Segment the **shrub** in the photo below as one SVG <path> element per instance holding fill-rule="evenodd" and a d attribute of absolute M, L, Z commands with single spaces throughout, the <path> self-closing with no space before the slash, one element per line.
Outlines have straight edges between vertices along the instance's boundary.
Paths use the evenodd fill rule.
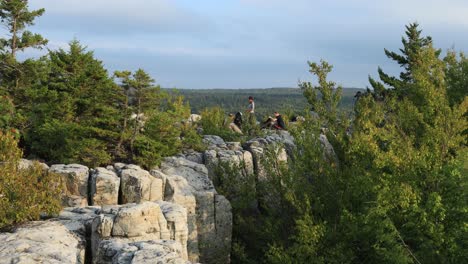
<path fill-rule="evenodd" d="M 207 108 L 203 110 L 201 114 L 202 118 L 200 123 L 203 129 L 203 133 L 206 135 L 216 135 L 221 137 L 227 141 L 239 141 L 240 135 L 230 130 L 228 126 L 228 118 L 223 109 L 219 107 L 213 107 L 211 108 Z M 244 119 L 244 123 L 248 122 Z"/>
<path fill-rule="evenodd" d="M 25 221 L 38 220 L 42 214 L 52 215 L 60 212 L 60 184 L 57 184 L 59 177 L 44 170 L 38 162 L 29 168 L 20 168 L 19 163 L 22 153 L 13 134 L 0 131 L 0 228 L 6 227 L 21 223 Z"/>

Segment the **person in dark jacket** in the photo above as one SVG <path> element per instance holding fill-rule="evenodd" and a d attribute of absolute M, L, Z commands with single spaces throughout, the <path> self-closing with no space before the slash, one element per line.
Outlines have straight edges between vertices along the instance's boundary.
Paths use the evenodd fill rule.
<path fill-rule="evenodd" d="M 274 112 L 274 113 L 276 120 L 274 127 L 275 129 L 280 130 L 286 130 L 286 126 L 282 117 L 278 112 Z"/>

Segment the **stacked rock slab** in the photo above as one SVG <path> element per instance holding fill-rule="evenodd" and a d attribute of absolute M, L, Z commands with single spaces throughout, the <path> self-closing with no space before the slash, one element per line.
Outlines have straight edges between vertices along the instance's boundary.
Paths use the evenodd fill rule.
<path fill-rule="evenodd" d="M 92 205 L 114 205 L 118 204 L 119 191 L 120 185 L 120 179 L 114 171 L 103 168 L 97 168 L 93 170 L 90 176 L 90 201 Z"/>
<path fill-rule="evenodd" d="M 140 203 L 146 201 L 153 201 L 162 200 L 163 196 L 163 182 L 162 180 L 151 175 L 148 171 L 141 169 L 141 167 L 134 165 L 126 165 L 119 170 L 121 180 L 121 184 L 122 204 L 131 203 Z"/>
<path fill-rule="evenodd" d="M 198 240 L 197 217 L 197 204 L 193 189 L 184 177 L 175 175 L 167 175 L 158 170 L 153 170 L 151 173 L 157 177 L 161 178 L 165 187 L 164 195 L 165 194 L 164 200 L 173 204 L 177 204 L 182 206 L 186 209 L 187 217 L 188 239 L 187 243 L 188 259 L 193 262 L 198 262 L 200 253 Z"/>
<path fill-rule="evenodd" d="M 203 153 L 191 152 L 178 157 L 167 158 L 159 169 L 149 172 L 137 166 L 118 163 L 106 168 L 90 169 L 79 164 L 43 166 L 51 172 L 60 175 L 63 186 L 62 198 L 65 209 L 56 217 L 46 221 L 30 223 L 12 233 L 0 233 L 0 237 L 9 243 L 0 245 L 0 256 L 10 256 L 0 259 L 0 263 L 121 263 L 187 263 L 187 261 L 207 263 L 230 263 L 230 257 L 232 226 L 232 216 L 230 203 L 224 196 L 218 195 L 208 175 Z M 239 143 L 222 143 L 226 146 L 216 154 L 220 161 L 242 163 L 248 153 L 241 150 Z M 33 165 L 24 159 L 22 165 L 25 169 Z M 185 157 L 189 158 L 196 162 L 189 161 Z"/>
<path fill-rule="evenodd" d="M 204 160 L 209 172 L 210 178 L 215 182 L 217 182 L 219 177 L 218 173 L 223 170 L 223 166 L 229 166 L 238 172 L 238 177 L 243 177 L 254 174 L 253 156 L 250 152 L 242 149 L 240 142 L 224 142 L 224 140 L 218 136 L 208 135 L 204 137 L 203 142 L 207 145 L 207 149 L 204 153 Z"/>
<path fill-rule="evenodd" d="M 88 205 L 88 189 L 89 171 L 88 167 L 82 165 L 76 164 L 64 165 L 63 163 L 58 165 L 52 165 L 50 168 L 50 172 L 55 173 L 61 176 L 63 186 L 62 199 L 62 204 L 67 207 L 83 207 Z"/>
<path fill-rule="evenodd" d="M 194 245 L 198 244 L 199 254 L 199 261 L 203 263 L 228 263 L 230 258 L 232 227 L 232 217 L 231 206 L 228 200 L 223 196 L 217 194 L 212 182 L 209 178 L 206 166 L 178 157 L 171 157 L 165 159 L 161 165 L 161 170 L 167 177 L 166 184 L 167 198 L 175 201 L 175 199 L 186 201 L 191 207 L 194 199 L 196 204 L 195 209 L 195 215 L 190 211 L 194 208 L 187 208 L 188 212 L 189 228 L 189 251 Z M 190 257 L 190 250 L 189 253 L 189 260 L 194 261 Z"/>
<path fill-rule="evenodd" d="M 162 240 L 135 242 L 129 242 L 116 239 L 103 241 L 98 255 L 96 256 L 95 263 L 124 264 L 136 264 L 159 263 L 184 264 L 188 264 L 191 263 L 182 257 L 182 246 L 176 241 Z"/>
<path fill-rule="evenodd" d="M 60 264 L 64 263 L 77 264 L 85 264 L 85 251 L 83 238 L 77 235 L 68 228 L 64 223 L 57 221 L 43 221 L 41 222 L 31 222 L 22 226 L 12 233 L 0 233 L 0 263 L 5 264 L 16 263 L 20 264 L 39 263 L 43 263 Z"/>

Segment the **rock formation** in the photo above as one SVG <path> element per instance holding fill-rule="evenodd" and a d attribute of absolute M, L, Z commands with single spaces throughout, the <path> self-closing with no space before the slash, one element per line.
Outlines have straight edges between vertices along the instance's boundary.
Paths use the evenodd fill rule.
<path fill-rule="evenodd" d="M 70 231 L 68 227 L 63 223 L 56 221 L 44 221 L 42 222 L 31 222 L 18 228 L 12 233 L 0 233 L 0 263 L 4 264 L 17 263 L 50 263 L 63 264 L 61 263 L 81 264 L 85 263 L 85 242 L 83 238 Z"/>
<path fill-rule="evenodd" d="M 89 170 L 86 166 L 75 164 L 65 165 L 62 164 L 58 165 L 52 165 L 49 171 L 57 174 L 61 176 L 63 187 L 62 202 L 64 206 L 74 207 L 75 206 L 82 207 L 88 205 L 88 190 Z"/>
<path fill-rule="evenodd" d="M 268 149 L 272 148 L 278 150 L 275 157 L 279 161 L 287 161 L 287 155 L 295 146 L 288 132 L 279 132 L 268 136 L 251 140 L 242 146 L 239 142 L 227 142 L 216 136 L 205 136 L 204 141 L 208 149 L 203 153 L 188 151 L 177 156 L 166 158 L 159 167 L 149 171 L 135 165 L 118 163 L 102 168 L 91 169 L 77 164 L 48 166 L 43 163 L 43 168 L 59 175 L 63 186 L 62 200 L 65 207 L 59 215 L 51 219 L 28 223 L 9 233 L 0 233 L 0 239 L 8 243 L 0 243 L 0 263 L 117 263 L 121 264 L 140 263 L 230 263 L 232 227 L 232 215 L 230 202 L 216 191 L 214 184 L 223 176 L 223 165 L 227 164 L 234 169 L 234 176 L 242 180 L 249 176 L 255 177 L 259 181 L 268 172 L 262 166 Z M 20 166 L 25 169 L 30 167 L 33 163 L 23 159 Z"/>

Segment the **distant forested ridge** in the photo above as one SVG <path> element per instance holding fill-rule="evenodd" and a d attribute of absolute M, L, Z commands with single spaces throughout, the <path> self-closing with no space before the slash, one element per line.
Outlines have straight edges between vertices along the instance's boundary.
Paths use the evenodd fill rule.
<path fill-rule="evenodd" d="M 200 113 L 203 109 L 218 106 L 222 108 L 229 113 L 234 113 L 239 111 L 243 111 L 247 108 L 249 95 L 255 98 L 257 116 L 260 118 L 271 115 L 274 111 L 285 112 L 289 114 L 302 114 L 309 107 L 301 89 L 297 88 L 270 88 L 262 89 L 256 88 L 254 89 L 178 89 L 177 91 L 189 102 L 193 113 Z M 363 92 L 365 89 L 353 88 L 344 88 L 340 107 L 345 110 L 351 110 L 355 99 L 354 96 L 359 91 Z"/>

